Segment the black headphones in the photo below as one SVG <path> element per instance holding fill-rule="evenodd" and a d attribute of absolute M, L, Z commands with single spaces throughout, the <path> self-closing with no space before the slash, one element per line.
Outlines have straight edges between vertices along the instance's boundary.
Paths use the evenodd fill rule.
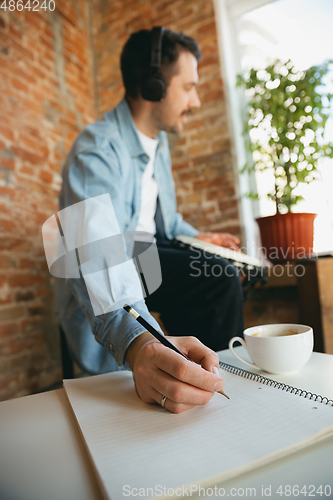
<path fill-rule="evenodd" d="M 162 42 L 163 35 L 165 28 L 163 27 L 154 27 L 151 32 L 151 50 L 150 73 L 141 83 L 141 94 L 143 99 L 154 102 L 162 101 L 164 98 L 166 93 L 167 85 L 162 75 L 158 73 L 161 66 Z"/>

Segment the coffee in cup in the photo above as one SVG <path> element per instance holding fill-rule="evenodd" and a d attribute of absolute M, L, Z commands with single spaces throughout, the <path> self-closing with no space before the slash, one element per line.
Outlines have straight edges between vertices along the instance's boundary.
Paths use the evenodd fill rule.
<path fill-rule="evenodd" d="M 271 325 L 265 325 L 249 328 L 244 331 L 244 339 L 240 337 L 235 337 L 230 340 L 229 344 L 229 348 L 236 358 L 253 368 L 260 368 L 270 373 L 279 374 L 297 371 L 307 363 L 313 350 L 313 331 L 311 327 L 303 325 L 293 324 L 275 324 Z M 244 346 L 253 362 L 249 362 L 240 357 L 234 350 L 233 345 L 237 340 Z"/>

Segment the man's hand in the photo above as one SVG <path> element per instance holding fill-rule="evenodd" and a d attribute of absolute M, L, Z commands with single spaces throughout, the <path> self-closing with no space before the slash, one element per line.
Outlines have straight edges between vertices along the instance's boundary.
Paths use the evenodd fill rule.
<path fill-rule="evenodd" d="M 234 250 L 241 252 L 238 246 L 240 242 L 239 238 L 229 233 L 202 232 L 195 236 L 201 240 Z"/>
<path fill-rule="evenodd" d="M 174 413 L 180 413 L 199 405 L 206 405 L 216 391 L 221 390 L 223 386 L 223 381 L 218 373 L 219 360 L 216 353 L 204 345 L 197 339 L 193 337 L 167 337 L 171 342 L 195 363 L 190 362 L 177 353 L 166 347 L 155 339 L 149 332 L 145 332 L 134 340 L 130 345 L 126 354 L 126 358 L 132 370 L 138 395 L 144 402 L 152 404 L 161 404 L 162 397 L 166 395 L 165 408 Z"/>

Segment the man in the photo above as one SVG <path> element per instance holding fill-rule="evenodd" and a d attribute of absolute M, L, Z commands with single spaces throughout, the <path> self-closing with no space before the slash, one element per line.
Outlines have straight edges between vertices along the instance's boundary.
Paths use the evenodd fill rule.
<path fill-rule="evenodd" d="M 233 269 L 219 278 L 191 272 L 191 265 L 199 252 L 176 250 L 169 243 L 177 235 L 195 236 L 237 250 L 238 239 L 231 235 L 222 233 L 200 233 L 177 214 L 169 151 L 165 132 L 180 133 L 189 113 L 200 105 L 196 87 L 198 82 L 197 61 L 201 58 L 199 49 L 194 39 L 155 27 L 152 32 L 144 30 L 132 35 L 124 47 L 121 59 L 121 66 L 126 94 L 125 99 L 112 111 L 105 114 L 104 119 L 87 127 L 74 143 L 63 172 L 63 185 L 60 197 L 61 209 L 107 192 L 110 196 L 121 231 L 146 231 L 157 236 L 162 273 L 162 286 L 145 300 L 151 310 L 159 311 L 169 333 L 171 341 L 195 363 L 191 363 L 159 343 L 122 309 L 95 317 L 83 279 L 59 280 L 59 317 L 75 360 L 87 372 L 98 373 L 131 367 L 133 372 L 138 395 L 147 403 L 162 403 L 169 411 L 180 412 L 209 401 L 214 391 L 222 388 L 223 383 L 218 374 L 218 358 L 211 349 L 218 350 L 226 347 L 230 337 L 241 334 L 243 325 L 241 291 L 237 273 Z M 162 93 L 159 102 L 152 96 L 150 77 L 161 79 Z M 159 327 L 150 315 L 144 300 L 135 304 L 135 309 L 154 326 Z M 160 68 L 152 68 L 151 46 L 161 53 Z M 227 264 L 220 259 L 211 260 L 225 271 Z M 201 254 L 196 262 L 204 265 L 205 258 Z M 203 341 L 208 347 L 200 343 L 197 338 Z"/>

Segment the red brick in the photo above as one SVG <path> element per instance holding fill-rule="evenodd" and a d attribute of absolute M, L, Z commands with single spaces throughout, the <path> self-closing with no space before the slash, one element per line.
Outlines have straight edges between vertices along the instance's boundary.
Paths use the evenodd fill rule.
<path fill-rule="evenodd" d="M 31 167 L 25 166 L 25 165 L 21 167 L 19 171 L 20 171 L 20 173 L 26 174 L 30 176 L 33 176 L 34 172 L 34 169 Z"/>
<path fill-rule="evenodd" d="M 0 123 L 0 135 L 1 135 L 6 138 L 10 140 L 10 141 L 14 141 L 14 134 L 12 130 L 3 126 Z M 1 67 L 1 62 L 0 65 Z"/>
<path fill-rule="evenodd" d="M 186 200 L 188 203 L 192 203 L 201 204 L 203 200 L 203 195 L 199 193 L 193 193 L 187 196 L 186 195 Z"/>
<path fill-rule="evenodd" d="M 52 183 L 53 181 L 53 174 L 52 174 L 49 172 L 44 170 L 42 171 L 41 171 L 39 175 L 40 179 L 48 183 Z"/>
<path fill-rule="evenodd" d="M 222 89 L 217 89 L 219 90 L 215 90 L 208 92 L 204 93 L 200 98 L 202 103 L 207 103 L 212 101 L 216 101 L 223 98 L 223 93 Z"/>
<path fill-rule="evenodd" d="M 185 169 L 189 168 L 189 164 L 190 165 L 189 161 L 184 161 L 186 162 L 174 163 L 173 162 L 172 169 L 174 171 L 187 170 Z"/>
<path fill-rule="evenodd" d="M 15 89 L 24 91 L 25 93 L 27 90 L 27 85 L 23 82 L 19 80 L 15 79 L 12 79 L 11 84 Z"/>
<path fill-rule="evenodd" d="M 23 337 L 18 337 L 14 338 L 9 341 L 7 341 L 5 345 L 0 345 L 0 354 L 5 355 L 15 355 L 15 354 L 28 352 L 32 350 L 41 346 L 43 342 L 43 339 L 41 335 L 36 335 L 27 338 Z"/>
<path fill-rule="evenodd" d="M 194 159 L 193 160 L 193 165 L 199 167 L 206 166 L 216 167 L 220 168 L 222 164 L 223 166 L 224 154 L 222 153 L 217 153 L 219 152 L 212 154 L 207 154 L 207 152 L 205 156 L 198 157 Z"/>
<path fill-rule="evenodd" d="M 15 77 L 19 78 L 20 80 L 24 82 L 28 82 L 34 85 L 36 84 L 36 79 L 28 72 L 22 70 L 18 68 L 15 68 Z"/>
<path fill-rule="evenodd" d="M 232 209 L 237 210 L 237 204 L 236 200 L 222 200 L 224 201 L 219 201 L 219 208 L 223 214 L 224 211 Z"/>
<path fill-rule="evenodd" d="M 0 321 L 6 321 L 16 319 L 18 319 L 26 314 L 26 310 L 25 307 L 19 306 L 15 306 L 13 307 L 1 307 L 0 310 Z"/>
<path fill-rule="evenodd" d="M 8 323 L 8 322 L 0 324 L 0 338 L 2 337 L 6 337 L 16 335 L 22 332 L 22 326 L 20 320 L 19 322 L 15 321 L 16 322 L 12 322 Z"/>
<path fill-rule="evenodd" d="M 25 239 L 13 237 L 11 238 L 7 237 L 9 238 L 0 238 L 0 250 L 10 250 L 18 252 L 27 252 L 31 251 L 31 244 Z"/>
<path fill-rule="evenodd" d="M 2 186 L 0 186 L 0 195 L 12 198 L 16 197 L 15 196 L 15 191 L 14 189 Z"/>
<path fill-rule="evenodd" d="M 28 146 L 28 149 L 37 149 L 40 153 L 40 139 L 38 136 L 36 137 L 31 136 L 21 133 L 19 135 L 19 141 L 20 145 Z"/>
<path fill-rule="evenodd" d="M 52 298 L 53 296 L 53 290 L 45 288 L 46 289 L 40 289 L 36 291 L 36 297 L 47 298 Z"/>
<path fill-rule="evenodd" d="M 11 150 L 14 155 L 22 159 L 23 160 L 36 165 L 41 163 L 44 161 L 43 157 L 42 157 L 38 155 L 20 147 L 21 146 L 12 146 Z"/>
<path fill-rule="evenodd" d="M 207 141 L 211 141 L 214 137 L 218 137 L 221 133 L 221 129 L 217 128 L 209 127 L 210 128 L 205 128 L 204 130 L 193 133 L 191 135 L 191 142 L 202 141 L 204 141 L 207 145 Z"/>
<path fill-rule="evenodd" d="M 187 144 L 187 140 L 186 136 L 184 136 L 180 138 L 177 142 L 177 147 L 185 146 Z"/>
<path fill-rule="evenodd" d="M 37 182 L 33 180 L 29 181 L 25 178 L 21 176 L 17 175 L 17 184 L 19 189 L 29 188 L 31 192 L 39 193 L 42 194 L 47 195 L 45 194 L 55 195 L 55 191 L 51 189 L 47 186 L 43 186 L 40 182 Z"/>
<path fill-rule="evenodd" d="M 47 311 L 46 307 L 44 305 L 40 304 L 35 304 L 28 307 L 28 314 L 31 316 L 45 316 Z"/>
<path fill-rule="evenodd" d="M 0 274 L 0 287 L 4 287 L 4 286 L 8 285 L 8 278 L 7 276 L 2 274 L 1 276 Z"/>
<path fill-rule="evenodd" d="M 196 171 L 191 170 L 183 173 L 184 172 L 179 173 L 178 177 L 180 182 L 198 180 L 199 176 L 198 172 Z"/>
<path fill-rule="evenodd" d="M 11 256 L 2 254 L 1 256 L 0 254 L 0 268 L 5 269 L 9 269 L 16 268 L 17 266 L 16 260 L 12 257 Z"/>
<path fill-rule="evenodd" d="M 225 180 L 222 178 L 215 178 L 213 179 L 208 179 L 202 180 L 195 182 L 193 186 L 194 190 L 212 187 L 220 186 L 225 184 Z"/>
<path fill-rule="evenodd" d="M 20 291 L 15 294 L 15 298 L 17 302 L 25 301 L 29 301 L 35 298 L 35 294 L 30 290 L 24 290 Z"/>
<path fill-rule="evenodd" d="M 231 150 L 230 142 L 229 138 L 220 138 L 211 142 L 211 149 L 213 153 L 218 152 L 227 151 L 229 155 Z M 232 161 L 232 159 L 230 155 L 230 164 Z"/>
<path fill-rule="evenodd" d="M 19 262 L 19 267 L 22 269 L 35 269 L 36 267 L 36 261 L 32 259 L 25 258 L 21 258 Z"/>
<path fill-rule="evenodd" d="M 40 318 L 26 317 L 20 321 L 20 324 L 22 333 L 26 334 L 30 334 L 32 332 L 37 331 L 40 326 Z"/>
<path fill-rule="evenodd" d="M 217 35 L 216 30 L 213 32 L 211 32 L 207 31 L 206 34 L 200 34 L 200 35 L 197 39 L 201 48 L 208 44 L 209 45 L 213 44 L 217 45 Z M 218 50 L 217 48 L 216 46 L 216 50 Z"/>
<path fill-rule="evenodd" d="M 0 306 L 9 305 L 14 305 L 15 303 L 14 297 L 12 292 L 8 289 L 6 290 L 2 290 L 0 296 Z M 0 315 L 1 317 L 1 313 L 0 312 Z M 1 307 L 0 310 L 1 311 Z"/>
<path fill-rule="evenodd" d="M 228 198 L 235 196 L 235 188 L 226 186 L 225 187 L 221 187 L 217 190 L 218 189 L 212 189 L 206 193 L 206 198 L 208 201 L 217 199 Z"/>
<path fill-rule="evenodd" d="M 26 287 L 32 286 L 38 284 L 44 284 L 45 282 L 45 277 L 41 275 L 21 274 L 19 275 L 13 275 L 8 277 L 8 282 L 11 287 Z"/>
<path fill-rule="evenodd" d="M 14 170 L 15 168 L 15 161 L 11 158 L 3 156 L 0 155 L 0 167 L 10 170 Z"/>
<path fill-rule="evenodd" d="M 210 33 L 215 33 L 216 29 L 216 26 L 215 21 L 213 21 L 206 24 L 204 25 L 199 28 L 198 29 L 198 34 L 206 34 L 207 32 Z"/>
<path fill-rule="evenodd" d="M 195 129 L 196 130 L 201 128 L 204 127 L 205 123 L 205 120 L 203 119 L 195 119 L 197 120 L 192 120 L 187 123 L 185 127 L 185 132 L 189 131 L 187 130 L 191 130 Z"/>
<path fill-rule="evenodd" d="M 4 214 L 8 214 L 9 213 L 8 206 L 7 204 L 1 203 L 0 204 L 0 213 Z"/>
<path fill-rule="evenodd" d="M 207 56 L 200 61 L 198 69 L 200 76 L 200 72 L 202 68 L 209 66 L 216 66 L 218 63 L 219 59 L 217 54 L 215 55 Z M 219 84 L 218 79 L 216 83 L 217 84 Z M 200 85 L 200 89 L 202 88 Z"/>
<path fill-rule="evenodd" d="M 189 152 L 191 156 L 201 155 L 206 152 L 207 152 L 207 144 L 204 142 L 190 146 L 189 148 Z"/>
<path fill-rule="evenodd" d="M 33 53 L 25 48 L 23 43 L 22 45 L 17 39 L 17 41 L 12 38 L 10 42 L 12 48 L 13 46 L 15 52 L 22 60 L 26 61 L 28 60 L 32 61 L 34 60 Z"/>
<path fill-rule="evenodd" d="M 11 220 L 1 219 L 0 220 L 0 230 L 6 232 L 14 232 L 17 228 L 17 224 Z"/>

